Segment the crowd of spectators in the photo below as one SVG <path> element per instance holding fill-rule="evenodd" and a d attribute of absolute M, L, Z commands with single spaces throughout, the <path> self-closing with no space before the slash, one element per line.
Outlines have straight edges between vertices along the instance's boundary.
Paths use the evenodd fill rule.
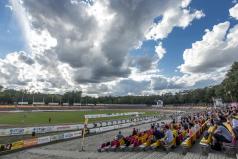
<path fill-rule="evenodd" d="M 137 147 L 141 145 L 146 142 L 152 144 L 159 140 L 160 145 L 167 145 L 175 143 L 175 146 L 180 144 L 188 138 L 190 138 L 196 134 L 196 138 L 202 135 L 205 137 L 209 135 L 209 134 L 206 130 L 204 134 L 200 131 L 202 126 L 206 123 L 206 128 L 213 126 L 215 127 L 215 131 L 211 134 L 212 136 L 212 140 L 211 147 L 216 150 L 221 150 L 222 145 L 225 141 L 225 143 L 233 143 L 237 140 L 238 136 L 238 106 L 227 106 L 229 107 L 215 108 L 210 108 L 205 111 L 187 114 L 183 116 L 172 117 L 172 121 L 168 123 L 152 123 L 150 129 L 145 131 L 141 131 L 135 128 L 134 127 L 130 136 L 124 136 L 120 131 L 116 136 L 114 141 L 105 143 L 100 147 L 119 147 L 122 145 L 126 147 L 130 146 Z"/>

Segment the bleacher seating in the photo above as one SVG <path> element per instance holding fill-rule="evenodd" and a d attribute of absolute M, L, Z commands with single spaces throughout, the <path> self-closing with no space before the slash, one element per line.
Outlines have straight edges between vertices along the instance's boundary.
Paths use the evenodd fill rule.
<path fill-rule="evenodd" d="M 200 123 L 200 127 L 195 131 L 191 134 L 178 126 L 177 128 L 172 126 L 170 122 L 170 129 L 173 131 L 174 139 L 171 143 L 167 145 L 163 145 L 163 139 L 155 140 L 151 140 L 154 138 L 150 128 L 146 127 L 147 130 L 143 131 L 139 131 L 136 135 L 123 136 L 127 139 L 125 141 L 124 139 L 116 140 L 116 139 L 109 142 L 103 143 L 106 145 L 100 147 L 100 153 L 94 151 L 82 152 L 67 150 L 62 150 L 46 149 L 28 150 L 27 153 L 31 153 L 43 155 L 48 155 L 49 158 L 53 156 L 56 158 L 59 156 L 59 159 L 63 158 L 82 159 L 109 159 L 113 158 L 118 159 L 178 159 L 235 159 L 238 155 L 234 156 L 238 151 L 235 141 L 227 145 L 224 144 L 224 149 L 220 152 L 213 151 L 209 152 L 205 155 L 201 154 L 200 149 L 195 150 L 198 152 L 194 153 L 194 145 L 197 149 L 198 142 L 199 140 L 201 146 L 209 147 L 212 142 L 212 138 L 211 134 L 217 129 L 207 121 L 211 118 L 206 118 L 206 122 L 204 121 Z M 223 123 L 226 127 L 231 133 L 234 138 L 234 133 L 232 132 L 232 128 L 229 122 Z M 205 139 L 202 135 L 205 130 L 208 130 L 209 134 Z M 192 151 L 190 152 L 181 153 L 181 147 Z M 233 154 L 228 154 L 228 155 L 224 153 L 227 148 L 233 152 Z M 108 137 L 104 139 L 112 138 L 116 135 L 116 131 L 112 136 L 105 135 Z M 126 135 L 131 134 L 131 130 L 129 129 Z M 170 149 L 174 146 L 178 147 L 175 149 Z M 167 150 L 166 152 L 161 148 L 165 148 Z M 180 139 L 180 142 L 179 142 L 175 139 Z M 164 123 L 167 124 L 167 122 Z"/>

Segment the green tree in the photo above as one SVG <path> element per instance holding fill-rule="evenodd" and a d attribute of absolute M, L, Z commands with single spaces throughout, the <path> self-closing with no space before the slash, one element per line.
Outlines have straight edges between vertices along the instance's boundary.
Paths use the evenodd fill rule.
<path fill-rule="evenodd" d="M 222 83 L 223 84 L 221 84 L 224 90 L 225 94 L 225 95 L 230 97 L 230 100 L 237 101 L 238 97 L 238 62 L 235 62 L 232 66 L 231 68 L 226 75 L 226 77 Z"/>

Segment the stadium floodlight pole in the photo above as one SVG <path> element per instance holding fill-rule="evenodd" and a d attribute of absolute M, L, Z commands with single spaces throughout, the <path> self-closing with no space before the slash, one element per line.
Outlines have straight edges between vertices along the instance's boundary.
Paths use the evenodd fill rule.
<path fill-rule="evenodd" d="M 34 93 L 33 95 L 33 99 L 32 106 L 34 106 Z"/>
<path fill-rule="evenodd" d="M 22 98 L 21 107 L 23 104 L 23 99 L 24 91 L 22 94 Z"/>
<path fill-rule="evenodd" d="M 73 92 L 73 104 L 72 104 L 74 107 L 75 99 L 75 89 Z"/>
<path fill-rule="evenodd" d="M 82 100 L 81 102 L 82 98 L 82 93 L 80 96 L 80 107 L 82 106 L 82 102 L 81 104 Z"/>

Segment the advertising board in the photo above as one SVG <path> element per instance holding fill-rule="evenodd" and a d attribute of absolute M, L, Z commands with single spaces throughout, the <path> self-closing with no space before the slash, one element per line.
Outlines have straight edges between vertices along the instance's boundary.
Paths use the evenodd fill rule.
<path fill-rule="evenodd" d="M 52 135 L 51 137 L 50 135 L 50 140 L 51 142 L 59 140 L 59 135 Z"/>
<path fill-rule="evenodd" d="M 51 141 L 50 138 L 50 136 L 46 136 L 44 137 L 39 137 L 37 141 L 37 144 L 42 144 L 47 143 Z"/>
<path fill-rule="evenodd" d="M 9 131 L 11 133 L 9 133 L 11 136 L 16 135 L 23 135 L 24 133 L 24 128 L 13 128 L 9 129 Z"/>
<path fill-rule="evenodd" d="M 104 127 L 108 125 L 107 124 L 106 122 L 102 122 L 102 124 L 100 124 Z"/>
<path fill-rule="evenodd" d="M 23 140 L 23 143 L 24 141 L 23 147 L 28 147 L 32 146 L 37 145 L 38 140 L 36 139 L 38 138 L 34 138 L 30 139 Z"/>
<path fill-rule="evenodd" d="M 22 140 L 14 142 L 12 144 L 11 150 L 13 150 L 23 148 L 24 144 L 24 141 Z"/>
<path fill-rule="evenodd" d="M 111 126 L 113 124 L 110 120 L 107 124 L 109 126 Z"/>
<path fill-rule="evenodd" d="M 71 132 L 67 132 L 69 133 L 64 133 L 64 139 L 74 138 L 73 137 L 73 133 Z"/>

